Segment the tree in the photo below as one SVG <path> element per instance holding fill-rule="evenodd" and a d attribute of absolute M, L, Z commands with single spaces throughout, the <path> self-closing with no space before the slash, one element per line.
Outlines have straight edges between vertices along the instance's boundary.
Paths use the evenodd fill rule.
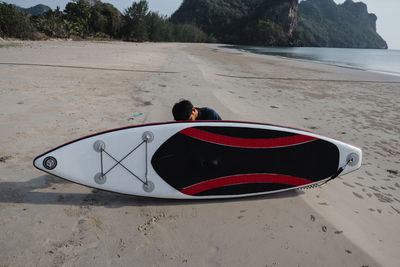
<path fill-rule="evenodd" d="M 44 12 L 43 16 L 38 15 L 34 16 L 31 17 L 31 21 L 33 25 L 39 32 L 43 33 L 47 36 L 50 37 L 61 38 L 65 38 L 66 36 L 66 29 L 65 24 L 63 18 L 63 13 L 61 12 L 59 7 L 57 7 L 54 11 L 50 9 L 45 14 Z"/>
<path fill-rule="evenodd" d="M 154 12 L 150 12 L 146 17 L 146 22 L 148 33 L 148 37 L 150 41 L 157 42 L 163 41 L 166 42 L 174 41 L 174 25 L 170 22 L 168 21 L 166 17 L 163 17 L 159 15 L 160 14 Z"/>
<path fill-rule="evenodd" d="M 175 26 L 175 41 L 184 42 L 207 42 L 209 38 L 208 37 L 204 32 L 197 27 L 193 25 L 189 24 L 179 24 Z"/>
<path fill-rule="evenodd" d="M 84 0 L 73 0 L 73 2 L 69 2 L 66 6 L 65 10 L 64 11 L 66 15 L 66 19 L 73 24 L 73 29 L 75 30 L 74 34 L 76 34 L 85 38 L 90 32 L 89 22 L 91 18 L 91 8 L 89 4 Z"/>
<path fill-rule="evenodd" d="M 91 15 L 90 26 L 94 33 L 102 32 L 106 34 L 111 37 L 119 37 L 120 31 L 122 24 L 122 17 L 120 12 L 112 5 L 107 3 L 103 3 L 99 1 L 94 4 L 94 5 L 91 9 Z"/>
<path fill-rule="evenodd" d="M 145 19 L 148 14 L 148 4 L 146 0 L 141 0 L 138 2 L 134 2 L 131 7 L 125 9 L 123 17 L 124 23 L 123 35 L 126 40 L 139 41 L 148 41 L 148 36 L 147 27 Z"/>
<path fill-rule="evenodd" d="M 26 39 L 31 37 L 33 33 L 33 29 L 30 23 L 29 14 L 21 11 L 17 10 L 15 6 L 11 4 L 0 3 L 0 32 L 3 37 L 13 37 L 17 38 Z"/>

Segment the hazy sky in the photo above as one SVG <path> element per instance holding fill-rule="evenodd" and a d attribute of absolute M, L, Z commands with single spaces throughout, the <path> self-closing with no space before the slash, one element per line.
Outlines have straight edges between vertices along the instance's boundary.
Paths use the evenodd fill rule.
<path fill-rule="evenodd" d="M 399 31 L 400 21 L 400 17 L 398 13 L 400 10 L 400 0 L 362 0 L 362 2 L 366 3 L 368 7 L 368 12 L 376 14 L 378 18 L 377 25 L 377 31 L 387 42 L 390 49 L 400 49 L 400 36 Z M 148 0 L 150 10 L 158 12 L 163 15 L 171 15 L 179 7 L 183 0 Z M 47 5 L 53 9 L 54 9 L 58 6 L 63 10 L 65 6 L 71 0 L 0 0 L 0 2 L 12 3 L 24 7 L 30 7 L 41 3 Z M 102 2 L 107 2 L 111 3 L 122 12 L 133 3 L 133 0 L 102 0 Z M 342 3 L 346 0 L 333 0 L 337 3 Z M 353 1 L 358 2 L 358 0 L 354 0 Z"/>

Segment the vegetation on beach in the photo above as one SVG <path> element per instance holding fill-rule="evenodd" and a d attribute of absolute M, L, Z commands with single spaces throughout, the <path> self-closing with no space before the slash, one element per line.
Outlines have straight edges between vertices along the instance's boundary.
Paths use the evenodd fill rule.
<path fill-rule="evenodd" d="M 147 0 L 142 0 L 135 2 L 122 13 L 111 4 L 107 3 L 103 3 L 99 0 L 74 0 L 66 5 L 63 12 L 58 7 L 54 10 L 50 9 L 41 14 L 33 15 L 24 11 L 12 4 L 0 3 L 0 37 L 7 38 L 34 39 L 33 40 L 50 38 L 97 39 L 120 39 L 130 41 L 162 41 L 193 42 L 213 42 L 216 40 L 209 36 L 197 27 L 193 25 L 177 24 L 170 22 L 166 16 L 159 15 L 158 13 L 149 11 Z"/>
<path fill-rule="evenodd" d="M 0 3 L 0 37 L 13 37 L 17 38 L 26 39 L 32 37 L 33 31 L 34 31 L 31 23 L 29 14 L 20 11 L 14 6 L 10 4 Z"/>

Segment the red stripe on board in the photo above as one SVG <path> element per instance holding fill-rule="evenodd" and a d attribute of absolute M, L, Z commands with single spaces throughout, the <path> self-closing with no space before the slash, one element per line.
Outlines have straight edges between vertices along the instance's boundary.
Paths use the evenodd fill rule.
<path fill-rule="evenodd" d="M 314 182 L 313 181 L 301 178 L 284 175 L 272 174 L 245 174 L 243 175 L 238 175 L 218 178 L 216 179 L 210 180 L 193 185 L 180 190 L 181 193 L 188 195 L 193 195 L 209 190 L 225 186 L 229 186 L 234 185 L 252 183 L 264 183 L 285 184 L 295 186 L 301 186 L 307 184 Z"/>
<path fill-rule="evenodd" d="M 282 147 L 296 145 L 312 141 L 319 139 L 317 138 L 305 135 L 298 135 L 286 137 L 265 139 L 253 139 L 233 137 L 226 136 L 212 133 L 189 127 L 180 131 L 181 133 L 194 138 L 205 141 L 222 145 L 237 147 L 250 148 L 269 148 Z"/>

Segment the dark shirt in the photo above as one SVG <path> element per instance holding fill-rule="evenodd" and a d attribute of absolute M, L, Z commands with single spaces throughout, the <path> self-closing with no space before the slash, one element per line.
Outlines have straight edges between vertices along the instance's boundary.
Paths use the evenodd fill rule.
<path fill-rule="evenodd" d="M 198 112 L 198 117 L 195 119 L 198 120 L 222 120 L 218 113 L 212 109 L 210 108 L 205 107 L 203 108 L 196 108 L 196 109 Z"/>

